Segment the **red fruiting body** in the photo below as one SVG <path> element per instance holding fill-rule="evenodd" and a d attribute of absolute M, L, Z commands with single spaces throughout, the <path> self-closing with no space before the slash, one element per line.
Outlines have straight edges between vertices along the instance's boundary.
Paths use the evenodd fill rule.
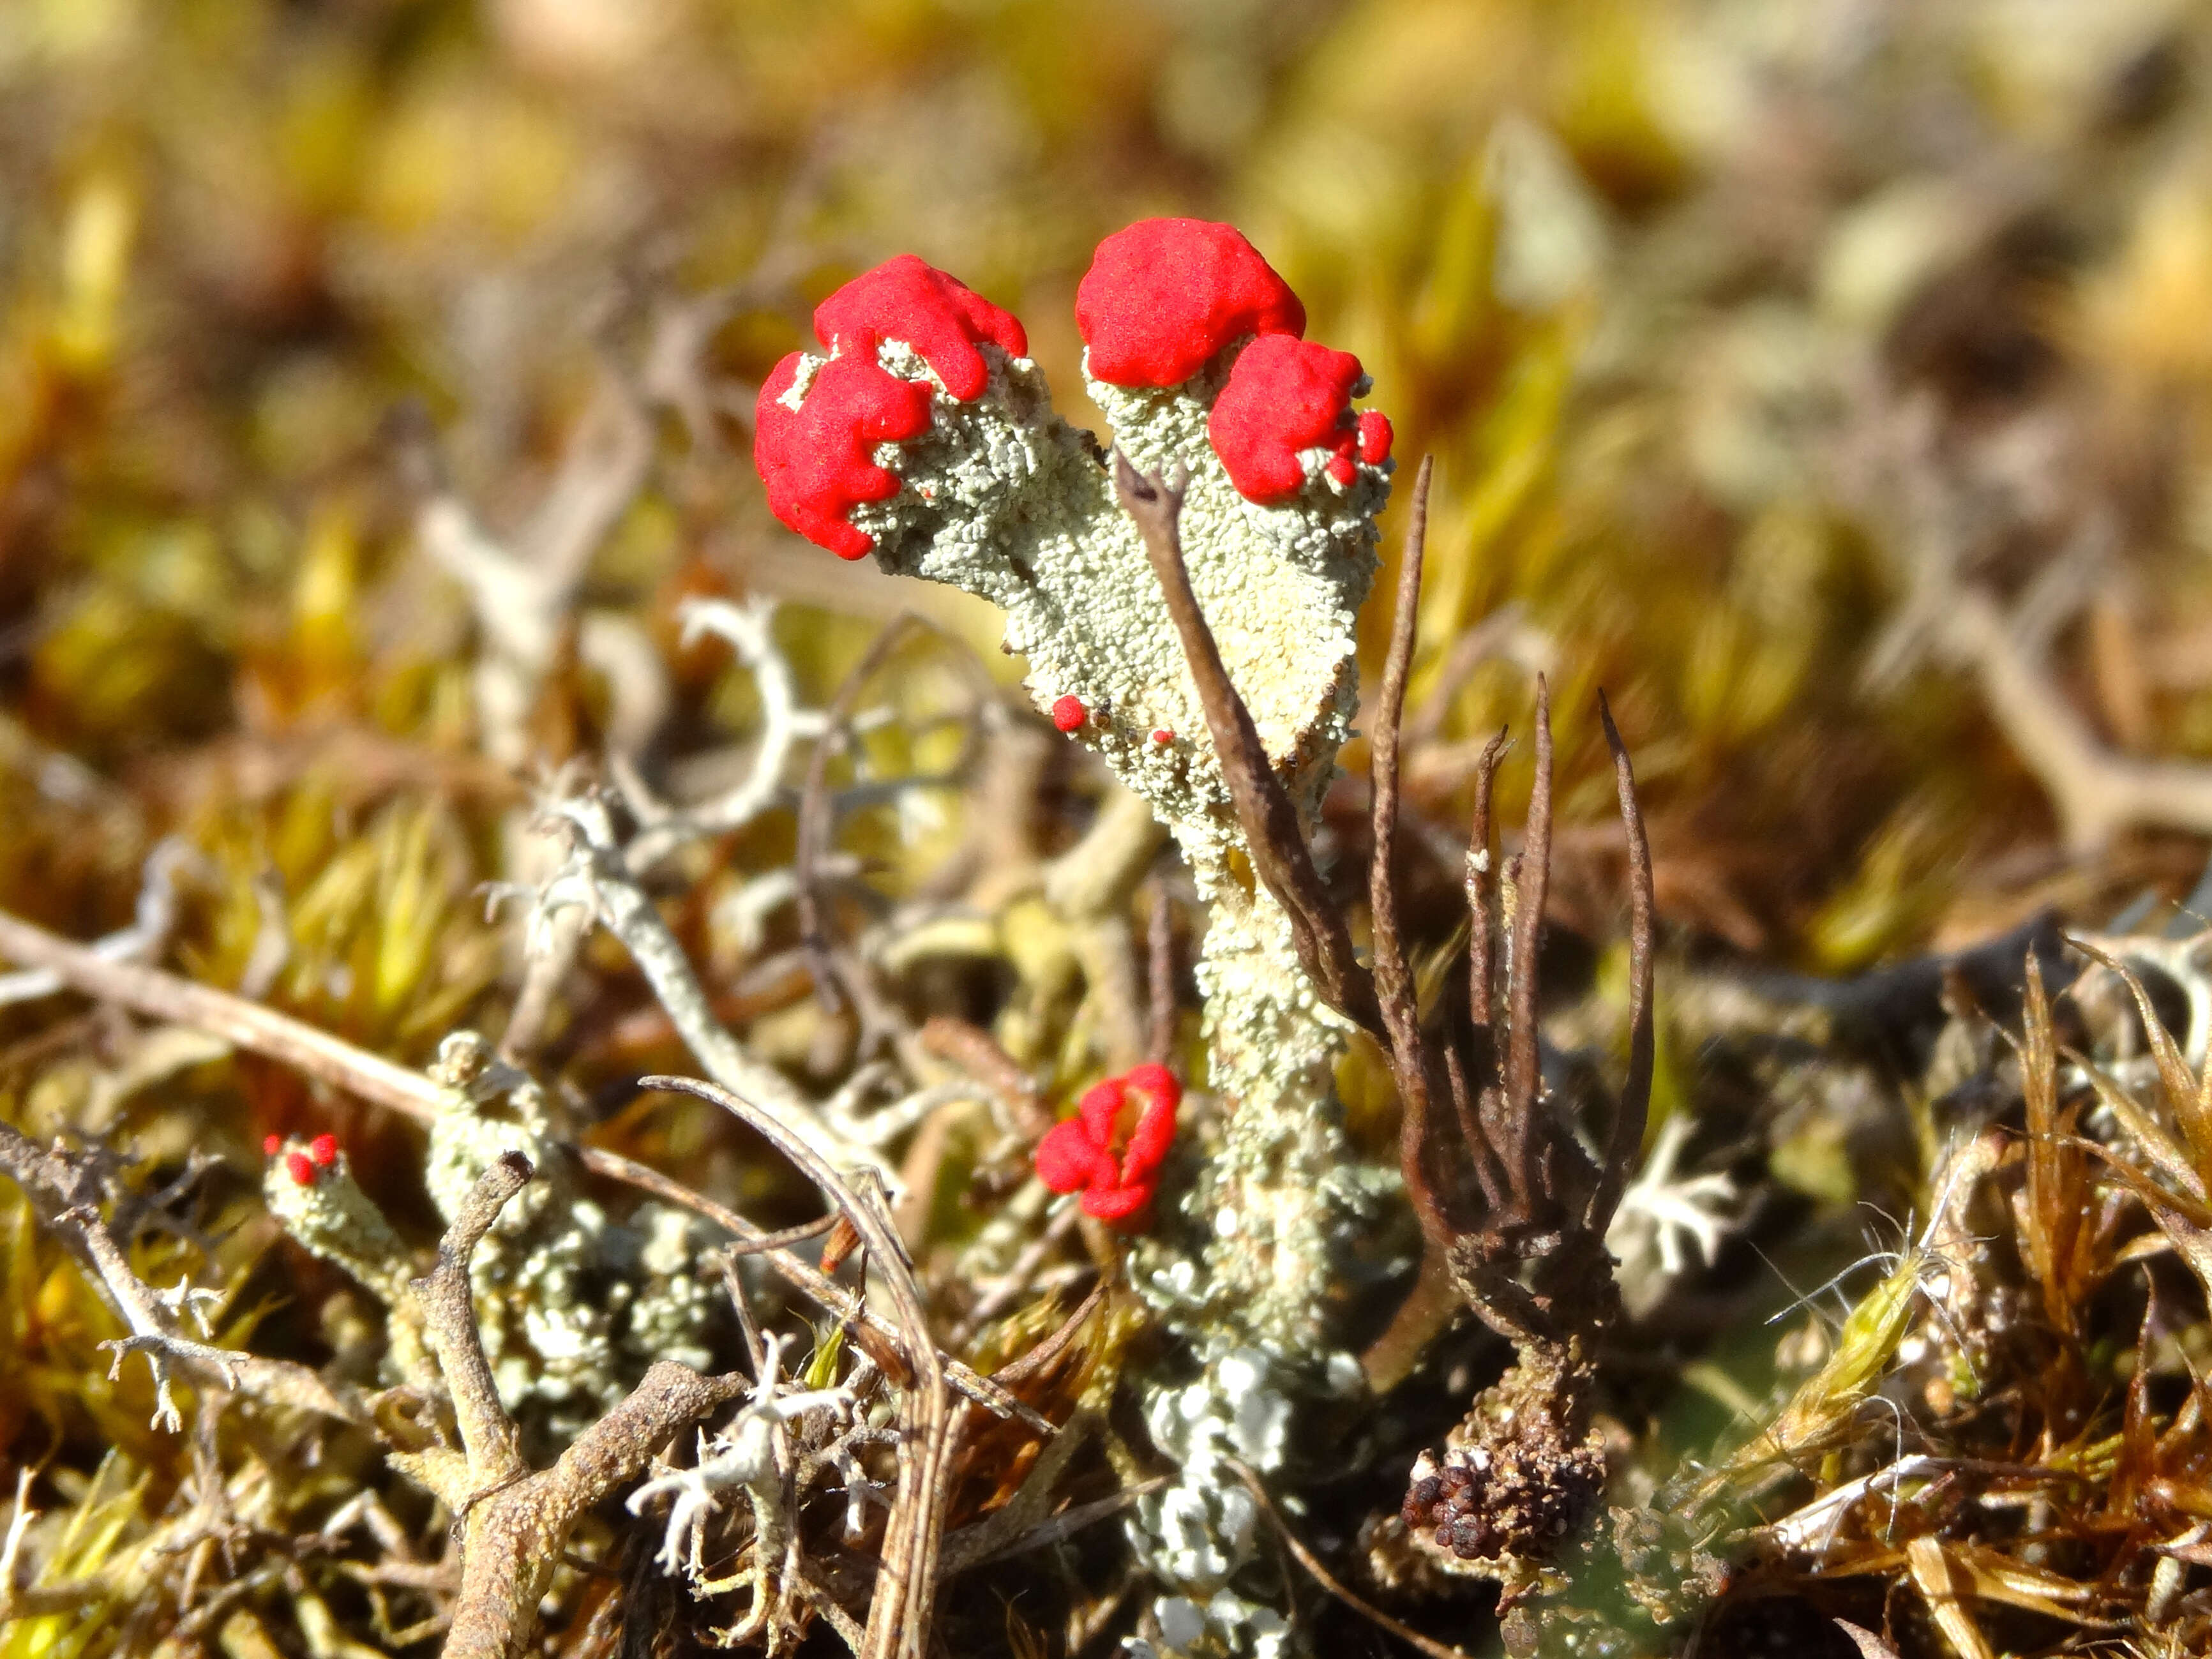
<path fill-rule="evenodd" d="M 1102 241 L 1078 289 L 1076 305 L 1079 328 L 1089 351 L 1089 372 L 1099 380 L 1122 386 L 1170 387 L 1187 380 L 1226 346 L 1250 334 L 1301 336 L 1306 319 L 1297 297 L 1244 237 L 1231 226 L 1183 217 L 1139 221 Z"/>
<path fill-rule="evenodd" d="M 336 1164 L 338 1152 L 338 1143 L 335 1134 L 326 1133 L 313 1138 L 309 1146 L 308 1152 L 313 1163 L 319 1168 L 328 1169 Z"/>
<path fill-rule="evenodd" d="M 755 459 L 773 513 L 787 526 L 846 559 L 857 559 L 873 549 L 873 538 L 851 525 L 848 516 L 853 505 L 886 498 L 898 491 L 899 479 L 872 459 L 875 445 L 916 437 L 929 428 L 931 390 L 926 383 L 900 381 L 884 372 L 870 356 L 838 356 L 817 372 L 801 407 L 794 410 L 781 401 L 796 378 L 800 358 L 796 352 L 781 360 L 763 385 L 757 408 Z"/>
<path fill-rule="evenodd" d="M 873 361 L 876 345 L 885 339 L 909 344 L 937 374 L 951 396 L 964 403 L 980 396 L 988 385 L 988 367 L 976 346 L 988 340 L 1015 358 L 1027 356 L 1025 331 L 1018 319 L 913 254 L 896 258 L 842 286 L 818 306 L 814 315 L 815 333 L 823 346 Z"/>
<path fill-rule="evenodd" d="M 286 1155 L 285 1163 L 289 1176 L 295 1184 L 303 1187 L 313 1186 L 316 1177 L 315 1167 L 307 1154 L 295 1151 Z"/>
<path fill-rule="evenodd" d="M 1063 733 L 1072 733 L 1082 726 L 1087 717 L 1086 708 L 1080 699 L 1072 695 L 1065 695 L 1054 701 L 1051 709 L 1051 718 L 1055 727 Z"/>
<path fill-rule="evenodd" d="M 283 1147 L 283 1138 L 275 1133 L 265 1136 L 263 1144 L 265 1156 L 275 1157 Z"/>
<path fill-rule="evenodd" d="M 1173 732 L 1164 728 L 1156 728 L 1150 734 L 1152 742 L 1159 745 L 1165 745 L 1173 742 Z"/>
<path fill-rule="evenodd" d="M 1395 436 L 1392 424 L 1386 416 L 1376 410 L 1367 410 L 1358 416 L 1357 427 L 1359 459 L 1369 465 L 1379 465 L 1389 458 Z"/>
<path fill-rule="evenodd" d="M 872 550 L 874 541 L 848 521 L 852 507 L 896 495 L 900 480 L 872 460 L 876 445 L 915 438 L 930 428 L 932 386 L 925 380 L 899 380 L 878 365 L 876 347 L 887 338 L 911 344 L 958 400 L 978 397 L 988 383 L 988 368 L 977 347 L 987 341 L 1017 356 L 1026 355 L 1026 337 L 1019 321 L 912 255 L 902 255 L 847 283 L 817 307 L 814 322 L 820 343 L 838 354 L 817 373 L 799 410 L 781 402 L 797 378 L 799 354 L 783 358 L 763 384 L 757 408 L 755 460 L 774 514 L 787 526 L 842 557 L 855 559 Z"/>
<path fill-rule="evenodd" d="M 1161 1066 L 1147 1064 L 1094 1086 L 1080 1098 L 1077 1116 L 1059 1123 L 1039 1143 L 1034 1158 L 1037 1174 L 1049 1188 L 1062 1193 L 1082 1191 L 1081 1209 L 1097 1219 L 1133 1227 L 1140 1225 L 1156 1191 L 1160 1168 L 1174 1138 L 1182 1089 L 1174 1076 Z"/>
<path fill-rule="evenodd" d="M 1237 490 L 1255 503 L 1273 504 L 1295 495 L 1306 481 L 1299 452 L 1320 447 L 1334 450 L 1329 469 L 1340 483 L 1350 483 L 1359 434 L 1348 418 L 1352 388 L 1363 374 L 1357 357 L 1285 335 L 1261 335 L 1239 356 L 1208 419 L 1208 437 Z"/>

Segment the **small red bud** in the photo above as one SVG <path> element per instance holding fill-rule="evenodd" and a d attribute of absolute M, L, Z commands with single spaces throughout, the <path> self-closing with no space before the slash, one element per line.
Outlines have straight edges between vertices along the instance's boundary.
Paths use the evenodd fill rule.
<path fill-rule="evenodd" d="M 1086 708 L 1080 699 L 1073 695 L 1063 695 L 1052 704 L 1051 717 L 1054 726 L 1063 733 L 1072 733 L 1083 726 L 1087 717 Z"/>
<path fill-rule="evenodd" d="M 294 1152 L 287 1155 L 285 1162 L 287 1170 L 295 1184 L 303 1187 L 313 1186 L 316 1177 L 315 1166 L 306 1154 L 297 1152 Z"/>
<path fill-rule="evenodd" d="M 1356 425 L 1360 460 L 1370 465 L 1378 465 L 1389 456 L 1394 441 L 1393 426 L 1385 415 L 1377 410 L 1369 410 L 1359 414 Z"/>
<path fill-rule="evenodd" d="M 820 1257 L 819 1270 L 825 1274 L 835 1273 L 838 1268 L 864 1242 L 848 1216 L 841 1213 L 825 1241 Z"/>
<path fill-rule="evenodd" d="M 325 1169 L 331 1167 L 337 1159 L 338 1144 L 335 1134 L 326 1133 L 314 1138 L 308 1148 L 309 1156 L 316 1166 Z"/>
<path fill-rule="evenodd" d="M 264 1155 L 274 1158 L 283 1148 L 283 1138 L 279 1135 L 272 1133 L 265 1136 L 263 1144 Z"/>
<path fill-rule="evenodd" d="M 1172 743 L 1174 736 L 1172 731 L 1164 728 L 1156 728 L 1150 734 L 1152 742 L 1156 744 L 1164 746 Z"/>

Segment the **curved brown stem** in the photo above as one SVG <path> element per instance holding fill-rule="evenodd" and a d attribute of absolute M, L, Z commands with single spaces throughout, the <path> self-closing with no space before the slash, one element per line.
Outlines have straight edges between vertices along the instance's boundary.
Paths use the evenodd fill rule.
<path fill-rule="evenodd" d="M 1249 708 L 1234 686 L 1192 586 L 1180 539 L 1182 487 L 1141 474 L 1117 453 L 1114 471 L 1119 500 L 1139 529 L 1193 677 L 1252 866 L 1290 921 L 1295 947 L 1319 994 L 1333 1007 L 1377 1036 L 1385 1035 L 1373 980 L 1358 960 L 1349 933 L 1315 866 L 1293 801 L 1270 763 Z"/>

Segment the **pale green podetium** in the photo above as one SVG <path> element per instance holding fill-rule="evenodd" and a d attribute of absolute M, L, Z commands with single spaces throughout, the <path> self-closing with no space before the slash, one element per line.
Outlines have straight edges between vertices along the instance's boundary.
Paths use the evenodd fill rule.
<path fill-rule="evenodd" d="M 497 1062 L 477 1034 L 462 1031 L 447 1038 L 430 1075 L 441 1087 L 441 1108 L 429 1134 L 425 1180 L 440 1214 L 449 1221 L 485 1170 L 505 1151 L 520 1152 L 538 1174 L 507 1205 L 472 1257 L 471 1277 L 478 1330 L 503 1406 L 550 1447 L 564 1443 L 620 1402 L 653 1360 L 669 1358 L 703 1370 L 712 1360 L 706 1338 L 717 1294 L 695 1268 L 701 1242 L 684 1213 L 647 1203 L 622 1225 L 575 1188 L 570 1160 L 553 1133 L 540 1088 L 523 1073 Z M 271 1212 L 302 1248 L 343 1269 L 393 1310 L 386 1381 L 399 1381 L 423 1352 L 410 1279 L 428 1268 L 429 1253 L 410 1251 L 356 1182 L 343 1157 L 306 1186 L 293 1179 L 282 1157 L 269 1160 L 264 1188 Z"/>
<path fill-rule="evenodd" d="M 935 387 L 931 431 L 875 453 L 905 487 L 853 514 L 887 569 L 951 584 L 1004 609 L 1008 647 L 1027 656 L 1030 691 L 1041 708 L 1073 694 L 1088 713 L 1076 736 L 1150 805 L 1178 841 L 1209 913 L 1200 978 L 1220 1139 L 1182 1208 L 1205 1241 L 1194 1258 L 1158 1246 L 1143 1252 L 1139 1273 L 1156 1301 L 1181 1306 L 1202 1348 L 1224 1352 L 1256 1343 L 1285 1358 L 1312 1356 L 1325 1342 L 1326 1292 L 1342 1228 L 1358 1209 L 1330 1079 L 1346 1028 L 1306 981 L 1280 909 L 1253 878 L 1191 677 L 1139 538 L 1089 435 L 1055 416 L 1037 366 L 984 343 L 989 386 L 969 403 L 952 398 L 918 354 L 895 340 L 878 348 L 887 371 Z M 1235 357 L 1233 349 L 1182 387 L 1132 391 L 1090 380 L 1089 391 L 1113 423 L 1115 444 L 1140 470 L 1187 479 L 1182 538 L 1191 579 L 1228 667 L 1310 830 L 1358 702 L 1354 624 L 1376 568 L 1375 516 L 1388 495 L 1387 470 L 1363 465 L 1346 488 L 1312 465 L 1308 486 L 1289 502 L 1263 507 L 1237 493 L 1206 438 L 1206 416 Z"/>

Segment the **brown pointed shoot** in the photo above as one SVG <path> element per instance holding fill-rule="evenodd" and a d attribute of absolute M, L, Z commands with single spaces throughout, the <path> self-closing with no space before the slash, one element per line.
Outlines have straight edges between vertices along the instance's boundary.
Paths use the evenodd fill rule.
<path fill-rule="evenodd" d="M 1194 591 L 1180 541 L 1182 485 L 1141 474 L 1117 453 L 1114 470 L 1119 501 L 1138 527 L 1192 672 L 1253 867 L 1288 916 L 1301 962 L 1326 1002 L 1370 1031 L 1383 1034 L 1373 981 L 1356 957 L 1348 932 L 1313 861 L 1293 803 L 1269 761 L 1249 709 L 1231 681 Z"/>

